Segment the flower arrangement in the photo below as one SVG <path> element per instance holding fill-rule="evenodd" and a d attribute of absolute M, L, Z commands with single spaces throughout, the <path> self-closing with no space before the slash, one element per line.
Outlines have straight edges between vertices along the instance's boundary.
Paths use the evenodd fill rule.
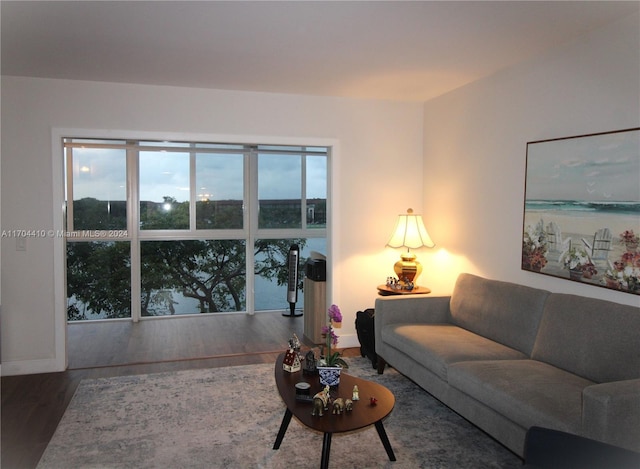
<path fill-rule="evenodd" d="M 598 271 L 595 266 L 590 260 L 588 263 L 582 266 L 582 270 L 583 274 L 584 277 L 590 279 L 595 275 L 599 272 Z"/>
<path fill-rule="evenodd" d="M 322 326 L 322 334 L 326 339 L 326 351 L 324 361 L 324 366 L 332 367 L 341 366 L 348 369 L 348 365 L 345 360 L 340 357 L 340 353 L 336 351 L 332 353 L 332 345 L 337 346 L 339 337 L 335 334 L 333 326 L 335 324 L 340 324 L 342 321 L 342 315 L 338 306 L 334 304 L 328 308 L 329 326 Z"/>
<path fill-rule="evenodd" d="M 625 230 L 620 236 L 621 240 L 625 243 L 640 243 L 640 236 L 636 235 L 635 235 L 633 230 Z"/>
<path fill-rule="evenodd" d="M 604 277 L 605 283 L 610 287 L 635 293 L 640 293 L 640 253 L 627 251 L 621 255 L 620 260 L 613 263 L 609 263 L 610 267 L 606 272 Z"/>
<path fill-rule="evenodd" d="M 527 226 L 523 234 L 522 251 L 522 267 L 527 270 L 539 272 L 547 263 L 546 255 L 547 251 L 547 243 L 546 234 L 543 228 L 542 220 L 534 227 Z"/>
<path fill-rule="evenodd" d="M 565 269 L 569 270 L 573 270 L 584 271 L 586 266 L 592 267 L 593 263 L 584 249 L 579 247 L 571 247 L 562 253 L 559 260 L 563 265 Z"/>
<path fill-rule="evenodd" d="M 636 252 L 640 244 L 640 236 L 634 234 L 634 230 L 625 230 L 620 236 L 620 237 L 626 248 L 630 252 Z"/>

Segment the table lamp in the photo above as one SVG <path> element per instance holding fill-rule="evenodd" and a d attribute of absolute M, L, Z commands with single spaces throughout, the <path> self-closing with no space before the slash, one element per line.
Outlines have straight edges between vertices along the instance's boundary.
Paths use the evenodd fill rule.
<path fill-rule="evenodd" d="M 435 243 L 431 239 L 424 225 L 421 215 L 414 214 L 412 209 L 408 208 L 406 214 L 399 215 L 396 224 L 395 228 L 389 240 L 386 245 L 393 248 L 407 248 L 407 252 L 402 254 L 400 260 L 394 264 L 394 272 L 402 285 L 409 283 L 416 284 L 416 281 L 422 271 L 422 266 L 416 259 L 416 255 L 409 250 L 424 247 L 434 247 Z"/>

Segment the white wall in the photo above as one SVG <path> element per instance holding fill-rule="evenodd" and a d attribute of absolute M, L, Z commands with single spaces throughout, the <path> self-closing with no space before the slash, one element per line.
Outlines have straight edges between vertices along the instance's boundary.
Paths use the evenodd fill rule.
<path fill-rule="evenodd" d="M 638 296 L 523 271 L 520 266 L 526 149 L 527 141 L 571 136 L 640 126 L 640 19 L 634 15 L 583 37 L 549 53 L 425 103 L 425 203 L 431 235 L 447 252 L 434 253 L 427 257 L 432 269 L 440 274 L 431 278 L 434 292 L 450 292 L 458 272 L 467 271 L 491 278 L 517 282 L 551 290 L 607 299 L 621 303 L 639 305 Z"/>
<path fill-rule="evenodd" d="M 54 221 L 52 203 L 54 178 L 52 160 L 52 136 L 61 128 L 99 129 L 101 135 L 110 130 L 117 137 L 118 130 L 166 133 L 167 137 L 189 134 L 262 142 L 324 140 L 335 142 L 337 150 L 333 163 L 334 188 L 333 225 L 333 261 L 332 301 L 339 305 L 345 315 L 340 342 L 341 346 L 357 346 L 354 324 L 356 310 L 372 306 L 376 296 L 376 288 L 390 273 L 392 262 L 386 263 L 387 256 L 395 260 L 396 252 L 383 248 L 397 215 L 410 206 L 420 211 L 422 199 L 422 104 L 408 103 L 162 87 L 8 77 L 2 77 L 2 229 L 52 229 Z M 17 251 L 15 240 L 4 238 L 2 242 L 2 371 L 5 375 L 54 371 L 64 368 L 64 317 L 54 315 L 54 239 L 27 239 L 27 251 Z"/>

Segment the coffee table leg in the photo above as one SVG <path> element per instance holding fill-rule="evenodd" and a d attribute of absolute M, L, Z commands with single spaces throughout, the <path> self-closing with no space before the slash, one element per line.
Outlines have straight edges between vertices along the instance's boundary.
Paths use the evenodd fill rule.
<path fill-rule="evenodd" d="M 287 408 L 284 415 L 276 440 L 274 444 L 273 449 L 275 450 L 279 449 L 280 446 L 289 424 L 292 417 L 291 411 Z"/>
<path fill-rule="evenodd" d="M 332 433 L 324 433 L 322 453 L 321 460 L 321 469 L 328 469 Z"/>
<path fill-rule="evenodd" d="M 384 428 L 381 419 L 380 421 L 375 422 L 375 426 L 381 441 L 386 451 L 390 461 L 396 461 L 396 458 L 388 438 Z"/>

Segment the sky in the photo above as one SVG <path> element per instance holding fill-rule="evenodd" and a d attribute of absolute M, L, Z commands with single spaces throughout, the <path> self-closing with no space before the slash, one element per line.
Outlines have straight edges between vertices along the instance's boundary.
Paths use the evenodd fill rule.
<path fill-rule="evenodd" d="M 74 149 L 74 200 L 91 197 L 101 200 L 126 200 L 126 163 L 124 150 L 106 149 Z M 140 154 L 140 200 L 162 202 L 164 196 L 170 196 L 180 202 L 189 200 L 189 154 L 184 152 L 170 152 L 144 151 Z M 243 200 L 243 156 L 239 154 L 199 154 L 196 158 L 196 195 L 211 200 Z M 299 199 L 301 195 L 301 158 L 296 155 L 259 155 L 259 198 L 264 199 Z M 327 198 L 327 158 L 319 156 L 309 156 L 307 160 L 307 198 Z"/>
<path fill-rule="evenodd" d="M 640 130 L 614 133 L 586 137 L 572 138 L 534 143 L 529 143 L 527 147 L 527 163 L 526 200 L 569 200 L 614 202 L 640 202 Z"/>

